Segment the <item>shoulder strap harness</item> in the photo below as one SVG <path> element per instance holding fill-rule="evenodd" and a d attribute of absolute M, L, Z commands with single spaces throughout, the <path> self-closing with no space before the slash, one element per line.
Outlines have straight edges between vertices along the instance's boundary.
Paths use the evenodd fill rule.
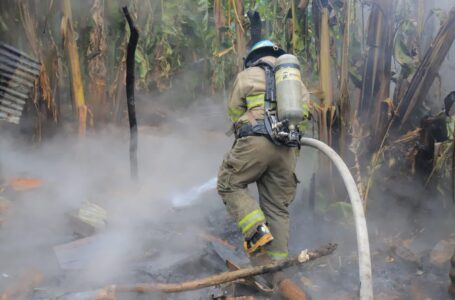
<path fill-rule="evenodd" d="M 258 60 L 258 61 L 252 64 L 251 67 L 257 66 L 263 69 L 265 73 L 266 81 L 266 90 L 264 100 L 264 110 L 265 108 L 264 122 L 268 135 L 271 141 L 276 145 L 282 145 L 290 147 L 300 147 L 300 143 L 295 141 L 289 141 L 285 139 L 280 138 L 280 130 L 277 125 L 283 123 L 278 121 L 276 110 L 277 105 L 276 100 L 275 71 L 275 67 L 270 63 L 262 60 Z M 274 106 L 271 104 L 274 103 Z"/>

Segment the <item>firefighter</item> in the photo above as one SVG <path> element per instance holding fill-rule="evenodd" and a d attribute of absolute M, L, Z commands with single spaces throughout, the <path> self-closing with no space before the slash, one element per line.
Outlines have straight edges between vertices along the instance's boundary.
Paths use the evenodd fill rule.
<path fill-rule="evenodd" d="M 235 141 L 230 151 L 226 154 L 218 173 L 217 190 L 227 208 L 228 212 L 235 220 L 239 229 L 244 237 L 244 248 L 246 252 L 254 262 L 254 257 L 267 257 L 266 262 L 288 256 L 289 214 L 288 208 L 294 198 L 298 181 L 294 172 L 296 164 L 296 156 L 297 148 L 275 143 L 266 128 L 265 120 L 266 71 L 259 64 L 274 65 L 278 57 L 286 53 L 269 40 L 262 40 L 253 45 L 244 62 L 245 69 L 238 74 L 234 83 L 228 102 L 228 114 L 233 123 L 233 129 L 235 133 Z M 309 94 L 299 75 L 297 83 L 302 95 L 302 105 L 309 102 Z M 255 200 L 247 191 L 248 184 L 256 183 L 259 195 L 259 201 Z"/>

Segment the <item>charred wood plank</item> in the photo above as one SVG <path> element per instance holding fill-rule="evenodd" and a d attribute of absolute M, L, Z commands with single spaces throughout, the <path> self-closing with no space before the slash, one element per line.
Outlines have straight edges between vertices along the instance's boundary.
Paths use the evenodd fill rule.
<path fill-rule="evenodd" d="M 90 237 L 84 238 L 64 244 L 58 245 L 53 248 L 54 252 L 56 256 L 61 269 L 66 270 L 74 270 L 83 269 L 90 264 L 90 253 L 97 247 L 101 246 L 101 241 L 99 236 L 92 236 Z"/>
<path fill-rule="evenodd" d="M 268 294 L 273 293 L 273 289 L 271 287 L 267 286 L 267 284 L 255 279 L 256 278 L 245 278 L 243 283 L 249 286 L 254 288 L 263 293 Z M 226 265 L 229 271 L 234 271 L 242 269 L 230 260 L 226 260 Z"/>
<path fill-rule="evenodd" d="M 242 263 L 241 258 L 236 254 L 235 249 L 230 248 L 224 244 L 213 240 L 210 244 L 213 249 L 216 253 L 225 263 L 229 271 L 234 271 L 239 270 Z M 250 278 L 246 278 L 242 281 L 238 283 L 240 283 L 254 288 L 265 294 L 273 292 L 273 289 L 267 285 L 267 283 L 260 277 L 252 277 Z"/>

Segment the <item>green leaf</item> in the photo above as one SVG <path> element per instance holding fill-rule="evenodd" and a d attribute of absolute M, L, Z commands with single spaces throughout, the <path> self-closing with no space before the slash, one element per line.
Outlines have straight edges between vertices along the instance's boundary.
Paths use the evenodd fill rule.
<path fill-rule="evenodd" d="M 139 77 L 141 80 L 145 80 L 146 77 L 149 70 L 149 66 L 148 61 L 141 50 L 140 49 L 136 49 L 135 56 L 135 61 L 137 65 L 139 72 Z"/>
<path fill-rule="evenodd" d="M 400 65 L 405 66 L 411 67 L 416 64 L 415 63 L 415 59 L 407 53 L 410 53 L 406 47 L 406 46 L 400 38 L 395 39 L 394 52 L 394 57 L 395 59 Z"/>

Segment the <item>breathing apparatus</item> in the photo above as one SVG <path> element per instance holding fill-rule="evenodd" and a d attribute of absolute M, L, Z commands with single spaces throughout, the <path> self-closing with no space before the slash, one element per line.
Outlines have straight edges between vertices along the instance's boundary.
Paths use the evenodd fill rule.
<path fill-rule="evenodd" d="M 298 126 L 300 122 L 304 120 L 304 109 L 302 101 L 302 97 L 300 65 L 298 59 L 293 55 L 287 54 L 270 41 L 266 40 L 255 44 L 245 60 L 245 67 L 251 67 L 256 66 L 260 67 L 265 71 L 266 79 L 266 90 L 264 102 L 265 115 L 264 121 L 267 132 L 272 142 L 278 145 L 284 145 L 292 147 L 299 147 L 300 143 L 301 133 Z M 274 66 L 267 62 L 258 59 L 267 55 L 277 57 L 277 60 Z"/>

